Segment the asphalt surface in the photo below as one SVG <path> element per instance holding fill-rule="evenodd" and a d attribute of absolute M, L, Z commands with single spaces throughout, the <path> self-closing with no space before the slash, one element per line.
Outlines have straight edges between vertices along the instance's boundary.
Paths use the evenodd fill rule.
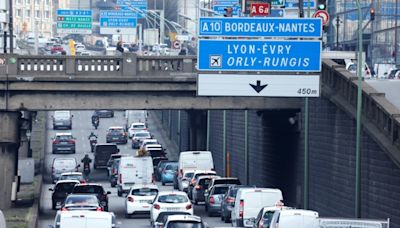
<path fill-rule="evenodd" d="M 379 92 L 381 92 L 385 93 L 386 98 L 395 106 L 399 109 L 400 109 L 400 80 L 392 79 L 394 80 L 367 80 L 366 82 L 375 89 Z"/>
<path fill-rule="evenodd" d="M 40 201 L 40 207 L 39 228 L 46 228 L 53 223 L 56 212 L 51 209 L 51 193 L 48 189 L 52 187 L 51 180 L 51 170 L 52 160 L 56 157 L 74 157 L 79 163 L 86 153 L 93 159 L 93 155 L 90 151 L 90 147 L 88 137 L 91 131 L 98 135 L 98 143 L 105 143 L 105 138 L 108 127 L 113 126 L 123 126 L 125 122 L 124 112 L 115 112 L 115 118 L 101 118 L 99 128 L 95 131 L 91 124 L 91 116 L 94 111 L 73 111 L 73 125 L 72 130 L 53 130 L 51 116 L 53 112 L 48 112 L 47 139 L 47 144 L 45 160 L 45 166 L 44 183 L 42 189 Z M 135 216 L 129 219 L 125 219 L 124 197 L 118 197 L 116 188 L 111 188 L 107 178 L 106 170 L 94 170 L 92 166 L 89 181 L 102 184 L 106 191 L 111 191 L 112 193 L 109 197 L 109 211 L 116 213 L 117 222 L 119 228 L 144 227 L 150 227 L 149 216 Z M 71 132 L 76 139 L 76 154 L 52 154 L 51 138 L 54 137 L 56 132 Z M 231 225 L 222 222 L 219 217 L 207 217 L 203 205 L 198 205 L 194 207 L 195 215 L 201 216 L 210 227 L 226 227 Z M 164 145 L 171 144 L 166 137 L 164 138 L 154 121 L 150 116 L 148 122 L 149 131 Z M 135 151 L 130 146 L 129 140 L 127 145 L 118 145 L 121 153 L 134 155 Z M 172 186 L 162 186 L 158 183 L 160 190 L 172 190 Z M 167 147 L 167 152 L 171 153 L 171 157 L 176 157 L 176 152 L 169 151 Z"/>

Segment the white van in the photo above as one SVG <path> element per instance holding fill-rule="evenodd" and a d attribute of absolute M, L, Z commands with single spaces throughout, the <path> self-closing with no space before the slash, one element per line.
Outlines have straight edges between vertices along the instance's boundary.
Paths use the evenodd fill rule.
<path fill-rule="evenodd" d="M 122 196 L 123 193 L 128 193 L 130 188 L 135 184 L 146 184 L 153 183 L 153 165 L 151 156 L 138 157 L 128 156 L 126 157 L 121 157 L 120 159 L 117 183 L 118 187 L 117 186 L 118 192 L 118 196 Z"/>
<path fill-rule="evenodd" d="M 146 126 L 147 120 L 147 111 L 143 110 L 126 110 L 125 112 L 126 126 L 127 130 L 129 128 L 131 124 L 136 122 L 139 123 L 144 123 Z"/>
<path fill-rule="evenodd" d="M 283 199 L 282 193 L 280 189 L 263 188 L 240 188 L 237 193 L 235 201 L 235 205 L 231 213 L 231 217 L 232 223 L 234 227 L 252 227 L 253 225 L 254 219 L 263 207 L 272 206 L 277 205 L 275 204 Z"/>
<path fill-rule="evenodd" d="M 55 130 L 61 128 L 72 129 L 72 118 L 73 116 L 70 111 L 55 111 L 53 116 L 53 129 Z"/>
<path fill-rule="evenodd" d="M 210 151 L 186 151 L 184 152 L 180 152 L 178 169 L 179 169 L 180 176 L 182 175 L 184 170 L 214 170 L 214 165 L 212 155 Z"/>
<path fill-rule="evenodd" d="M 275 212 L 273 216 L 269 227 L 290 228 L 294 227 L 299 228 L 318 228 L 319 226 L 318 215 L 319 217 L 318 212 L 313 211 L 309 210 L 294 209 L 290 210 L 279 210 Z"/>
<path fill-rule="evenodd" d="M 58 158 L 54 158 L 52 165 L 52 177 L 53 183 L 57 183 L 56 182 L 60 177 L 62 173 L 71 172 L 78 172 L 78 167 L 80 167 L 75 158 L 57 157 Z"/>
<path fill-rule="evenodd" d="M 49 228 L 72 228 L 70 227 L 77 228 L 115 228 L 117 224 L 116 225 L 115 214 L 108 212 L 94 211 L 90 211 L 78 210 L 76 211 L 58 211 L 54 221 L 54 225 L 49 225 Z"/>

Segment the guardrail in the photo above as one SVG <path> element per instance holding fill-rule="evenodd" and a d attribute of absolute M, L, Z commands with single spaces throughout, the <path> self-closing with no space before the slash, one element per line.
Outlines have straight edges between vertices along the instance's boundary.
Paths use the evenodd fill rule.
<path fill-rule="evenodd" d="M 8 63 L 16 62 L 8 65 L 8 72 L 10 75 L 33 76 L 109 76 L 164 76 L 175 75 L 181 73 L 191 73 L 196 72 L 195 63 L 196 65 L 196 56 L 138 56 L 134 53 L 125 53 L 124 55 L 118 56 L 35 56 L 13 55 L 7 55 Z M 8 61 L 12 59 L 15 61 Z"/>
<path fill-rule="evenodd" d="M 396 163 L 400 164 L 400 155 L 398 152 L 400 149 L 400 110 L 397 108 L 386 99 L 383 93 L 378 92 L 367 84 L 368 83 L 363 82 L 362 110 L 363 118 L 367 120 L 375 126 L 391 143 L 398 150 L 391 153 L 396 153 L 393 158 L 397 159 Z M 337 64 L 331 60 L 325 60 L 323 63 L 321 78 L 322 85 L 328 87 L 337 95 L 344 99 L 354 108 L 357 106 L 357 77 L 344 69 L 343 66 Z"/>

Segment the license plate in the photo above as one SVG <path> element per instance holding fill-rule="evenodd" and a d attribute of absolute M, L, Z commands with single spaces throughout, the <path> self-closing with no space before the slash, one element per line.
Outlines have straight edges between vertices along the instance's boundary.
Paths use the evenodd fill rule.
<path fill-rule="evenodd" d="M 167 211 L 178 211 L 181 209 L 179 208 L 167 208 Z"/>
<path fill-rule="evenodd" d="M 68 144 L 68 142 L 61 142 L 61 144 Z"/>
<path fill-rule="evenodd" d="M 118 140 L 118 137 L 114 137 L 111 139 L 115 140 Z"/>
<path fill-rule="evenodd" d="M 149 208 L 149 206 L 143 206 L 143 208 Z"/>

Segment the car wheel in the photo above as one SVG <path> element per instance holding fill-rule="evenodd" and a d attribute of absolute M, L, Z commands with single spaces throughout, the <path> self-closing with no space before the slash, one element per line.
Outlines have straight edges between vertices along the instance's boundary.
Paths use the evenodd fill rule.
<path fill-rule="evenodd" d="M 162 185 L 165 186 L 165 182 L 162 181 Z"/>
<path fill-rule="evenodd" d="M 115 187 L 117 185 L 115 183 L 111 182 L 111 187 Z"/>
<path fill-rule="evenodd" d="M 230 222 L 230 218 L 229 220 L 228 216 L 222 216 L 224 217 L 224 221 L 225 223 L 229 223 Z"/>
<path fill-rule="evenodd" d="M 210 211 L 207 212 L 208 217 L 213 217 L 213 213 Z"/>
<path fill-rule="evenodd" d="M 105 208 L 104 206 L 104 211 L 108 212 L 108 206 L 106 206 Z"/>
<path fill-rule="evenodd" d="M 97 169 L 97 165 L 95 163 L 94 165 L 94 169 Z"/>
<path fill-rule="evenodd" d="M 223 213 L 224 215 L 223 211 L 221 211 L 220 218 L 221 221 L 224 221 L 224 218 Z"/>
<path fill-rule="evenodd" d="M 126 213 L 125 214 L 125 218 L 129 219 L 131 217 L 130 214 Z"/>
<path fill-rule="evenodd" d="M 56 205 L 53 201 L 52 206 L 52 210 L 56 210 Z"/>
<path fill-rule="evenodd" d="M 120 198 L 122 196 L 122 192 L 118 189 L 117 194 Z"/>
<path fill-rule="evenodd" d="M 208 208 L 206 203 L 205 206 L 205 211 L 208 212 Z"/>
<path fill-rule="evenodd" d="M 195 199 L 193 200 L 195 205 L 198 205 L 198 201 Z"/>

